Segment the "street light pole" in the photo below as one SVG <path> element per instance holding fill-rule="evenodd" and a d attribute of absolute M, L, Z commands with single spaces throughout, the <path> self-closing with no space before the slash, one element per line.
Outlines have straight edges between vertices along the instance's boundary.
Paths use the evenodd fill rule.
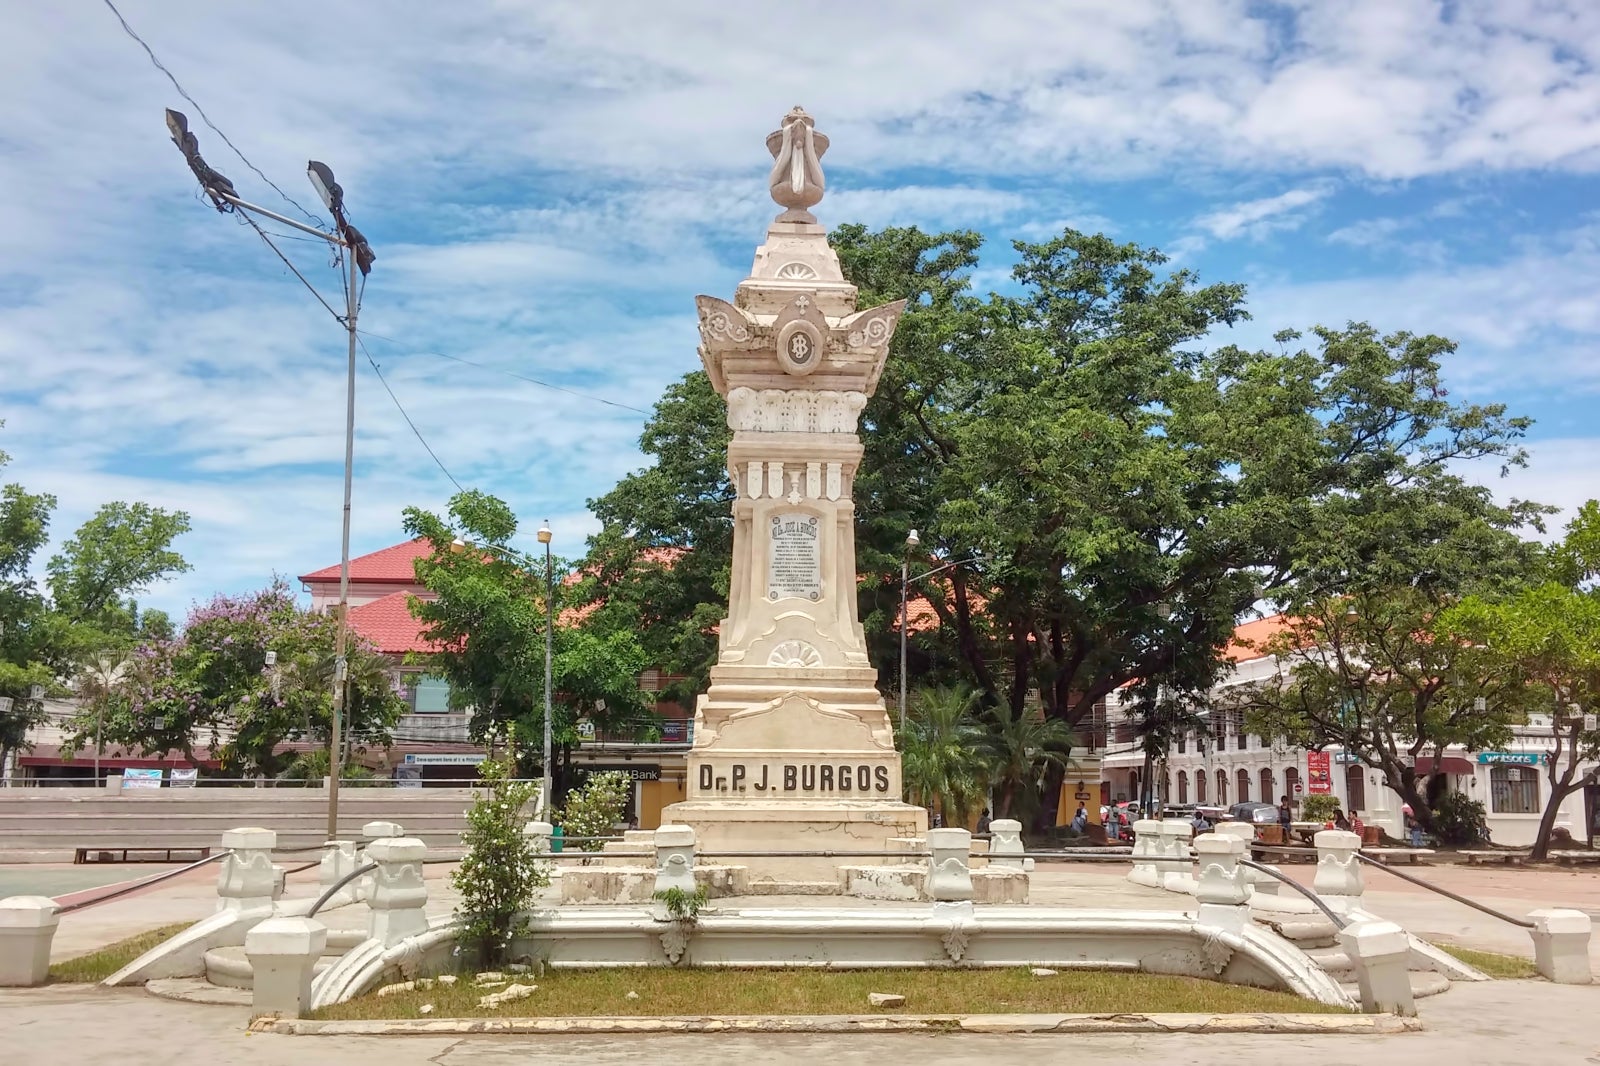
<path fill-rule="evenodd" d="M 200 155 L 197 138 L 189 131 L 187 117 L 169 108 L 164 114 L 169 132 L 201 186 L 219 212 L 238 211 L 261 216 L 316 237 L 341 249 L 348 265 L 345 314 L 339 318 L 347 334 L 347 381 L 339 603 L 337 608 L 330 753 L 327 840 L 337 839 L 339 780 L 342 757 L 343 718 L 347 700 L 348 674 L 349 547 L 352 501 L 356 355 L 358 340 L 357 318 L 359 310 L 360 279 L 369 274 L 375 256 L 364 235 L 346 219 L 342 190 L 329 167 L 315 160 L 307 163 L 307 176 L 336 223 L 331 233 L 240 199 L 230 180 L 209 166 Z M 268 244 L 278 251 L 264 232 L 249 220 Z"/>
<path fill-rule="evenodd" d="M 902 554 L 901 578 L 902 576 L 899 625 L 899 734 L 903 739 L 907 706 L 907 655 L 908 591 L 909 579 L 908 574 L 909 552 L 921 543 L 917 530 L 911 528 L 906 539 L 906 552 Z"/>
<path fill-rule="evenodd" d="M 554 581 L 551 549 L 552 533 L 546 520 L 537 533 L 538 539 L 545 548 L 547 587 L 547 612 L 545 641 L 544 701 L 542 787 L 540 804 L 543 820 L 548 821 L 552 810 L 551 798 L 552 786 L 552 717 L 553 713 L 552 680 L 554 610 Z"/>

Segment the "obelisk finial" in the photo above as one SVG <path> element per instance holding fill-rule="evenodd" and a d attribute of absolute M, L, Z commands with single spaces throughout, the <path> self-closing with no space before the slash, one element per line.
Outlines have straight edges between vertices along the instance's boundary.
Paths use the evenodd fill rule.
<path fill-rule="evenodd" d="M 830 144 L 827 136 L 815 130 L 815 120 L 797 105 L 782 118 L 779 130 L 768 135 L 765 142 L 775 160 L 770 179 L 770 191 L 774 202 L 787 209 L 774 221 L 815 223 L 816 219 L 809 210 L 824 198 L 825 182 L 820 160 Z"/>

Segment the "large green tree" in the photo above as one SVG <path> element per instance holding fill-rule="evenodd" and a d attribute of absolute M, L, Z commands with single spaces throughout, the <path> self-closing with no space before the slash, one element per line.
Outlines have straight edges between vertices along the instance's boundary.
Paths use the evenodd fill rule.
<path fill-rule="evenodd" d="M 1508 679 L 1528 687 L 1526 709 L 1550 715 L 1549 754 L 1544 766 L 1545 804 L 1532 854 L 1541 860 L 1547 855 L 1560 809 L 1568 797 L 1600 781 L 1600 730 L 1594 723 L 1600 711 L 1600 591 L 1593 583 L 1600 574 L 1600 501 L 1587 501 L 1567 527 L 1564 539 L 1544 554 L 1536 582 L 1505 596 L 1470 596 L 1443 614 L 1442 627 L 1453 641 L 1479 648 Z M 1527 724 L 1527 714 L 1518 717 L 1518 724 Z"/>
<path fill-rule="evenodd" d="M 1448 587 L 1468 562 L 1492 572 L 1506 552 L 1510 531 L 1539 514 L 1532 506 L 1503 507 L 1459 475 L 1469 461 L 1522 462 L 1516 443 L 1528 424 L 1500 408 L 1449 400 L 1440 369 L 1454 347 L 1441 337 L 1379 333 L 1365 324 L 1280 335 L 1272 352 L 1217 345 L 1246 313 L 1242 285 L 1201 283 L 1153 250 L 1069 230 L 1047 243 L 1015 243 L 1014 292 L 977 297 L 969 288 L 981 241 L 975 234 L 841 226 L 831 239 L 863 305 L 908 299 L 879 388 L 862 416 L 866 455 L 855 488 L 862 615 L 882 677 L 894 677 L 900 567 L 910 527 L 923 533 L 916 568 L 965 558 L 924 589 L 941 625 L 912 641 L 912 664 L 920 680 L 969 680 L 987 707 L 1032 708 L 1076 728 L 1107 694 L 1133 681 L 1141 698 L 1206 691 L 1225 667 L 1219 654 L 1243 611 L 1262 599 L 1303 600 L 1408 581 Z M 662 398 L 640 443 L 653 463 L 592 503 L 605 525 L 591 552 L 603 597 L 647 634 L 663 619 L 669 631 L 654 648 L 665 668 L 701 683 L 716 651 L 710 625 L 725 604 L 730 527 L 724 411 L 701 373 L 693 372 Z"/>
<path fill-rule="evenodd" d="M 577 611 L 564 615 L 570 565 L 558 559 L 551 560 L 556 600 L 550 604 L 545 559 L 528 557 L 509 545 L 517 530 L 517 520 L 505 502 L 482 492 L 464 491 L 451 499 L 447 516 L 408 507 L 404 519 L 407 532 L 430 541 L 432 553 L 416 562 L 416 576 L 433 597 L 411 601 L 414 615 L 427 624 L 427 634 L 437 649 L 414 657 L 430 673 L 449 682 L 453 706 L 471 712 L 470 733 L 478 740 L 516 739 L 525 766 L 541 743 L 543 730 L 545 633 L 550 610 L 559 617 L 553 636 L 552 678 L 553 738 L 566 751 L 577 741 L 575 722 L 583 716 L 607 731 L 647 731 L 654 722 L 652 697 L 640 687 L 639 676 L 653 661 L 631 630 L 609 624 L 614 614 Z"/>

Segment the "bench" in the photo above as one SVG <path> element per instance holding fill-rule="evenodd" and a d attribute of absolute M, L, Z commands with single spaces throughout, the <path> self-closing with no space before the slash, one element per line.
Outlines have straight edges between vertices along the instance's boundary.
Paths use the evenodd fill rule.
<path fill-rule="evenodd" d="M 1586 863 L 1600 862 L 1600 851 L 1577 851 L 1566 850 L 1549 852 L 1549 857 L 1562 865 L 1572 865 Z"/>
<path fill-rule="evenodd" d="M 1318 857 L 1313 849 L 1298 845 L 1286 845 L 1270 844 L 1252 840 L 1250 844 L 1254 857 L 1259 859 L 1263 853 L 1270 853 L 1279 854 L 1283 857 L 1279 861 L 1284 863 L 1297 862 L 1316 862 Z"/>
<path fill-rule="evenodd" d="M 1529 857 L 1529 853 L 1512 851 L 1461 851 L 1457 854 L 1464 858 L 1468 865 L 1478 865 L 1498 862 L 1510 865 L 1523 865 Z"/>
<path fill-rule="evenodd" d="M 1373 849 L 1362 849 L 1362 854 L 1383 861 L 1403 859 L 1410 865 L 1416 865 L 1420 857 L 1435 855 L 1435 850 L 1424 848 L 1375 848 Z"/>
<path fill-rule="evenodd" d="M 76 847 L 73 861 L 75 865 L 83 864 L 113 862 L 135 863 L 174 862 L 174 853 L 192 857 L 189 861 L 196 861 L 210 857 L 212 848 L 195 846 L 150 847 L 120 846 L 110 847 Z M 130 855 L 143 856 L 130 859 Z"/>

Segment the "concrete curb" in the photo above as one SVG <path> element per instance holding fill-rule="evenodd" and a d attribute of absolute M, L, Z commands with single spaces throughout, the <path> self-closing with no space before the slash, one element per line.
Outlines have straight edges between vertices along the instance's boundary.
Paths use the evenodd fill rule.
<path fill-rule="evenodd" d="M 438 1036 L 442 1035 L 739 1033 L 958 1032 L 1005 1034 L 1030 1033 L 1080 1034 L 1103 1033 L 1276 1034 L 1377 1035 L 1423 1031 L 1420 1020 L 1389 1015 L 1292 1014 L 1125 1014 L 1042 1014 L 618 1017 L 404 1019 L 339 1021 L 259 1018 L 251 1023 L 251 1031 L 303 1036 Z"/>

